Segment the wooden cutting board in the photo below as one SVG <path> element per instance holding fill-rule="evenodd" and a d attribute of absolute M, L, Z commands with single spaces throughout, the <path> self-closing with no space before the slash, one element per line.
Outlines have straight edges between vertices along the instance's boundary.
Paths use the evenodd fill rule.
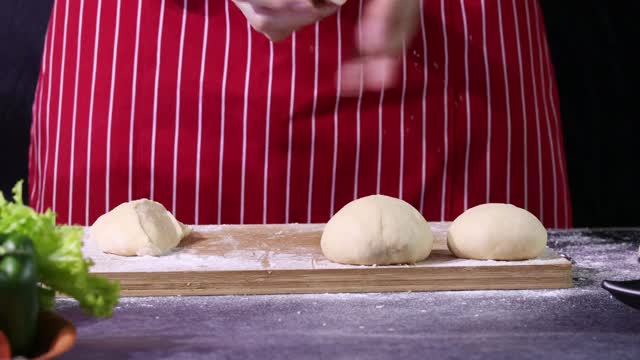
<path fill-rule="evenodd" d="M 484 261 L 460 259 L 452 256 L 446 247 L 446 231 L 449 223 L 433 223 L 432 228 L 435 234 L 434 249 L 426 260 L 415 265 L 377 266 L 352 266 L 333 263 L 324 257 L 319 247 L 323 224 L 194 226 L 193 231 L 172 253 L 158 257 L 124 257 L 101 253 L 87 235 L 83 252 L 95 262 L 91 272 L 121 281 L 122 295 L 129 296 L 258 294 L 362 292 L 508 289 L 568 288 L 572 286 L 571 262 L 548 248 L 540 258 L 526 261 Z"/>

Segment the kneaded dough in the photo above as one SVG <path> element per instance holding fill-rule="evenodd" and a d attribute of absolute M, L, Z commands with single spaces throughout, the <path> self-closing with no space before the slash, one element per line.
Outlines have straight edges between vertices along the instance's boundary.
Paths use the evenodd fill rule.
<path fill-rule="evenodd" d="M 336 213 L 325 226 L 321 240 L 322 253 L 330 260 L 338 263 L 362 265 L 383 265 L 416 263 L 428 257 L 431 252 L 433 243 L 433 236 L 430 226 L 421 214 L 410 204 L 402 200 L 384 195 L 372 195 L 351 201 Z"/>
<path fill-rule="evenodd" d="M 182 239 L 190 232 L 189 228 L 175 219 L 173 215 L 160 203 L 147 199 L 140 199 L 121 204 L 107 213 L 99 217 L 90 228 L 90 237 L 97 245 L 100 250 L 106 253 L 124 256 L 157 256 L 165 254 L 177 246 Z"/>
<path fill-rule="evenodd" d="M 467 210 L 454 220 L 448 231 L 447 242 L 449 250 L 457 257 L 464 258 L 486 260 L 524 260 L 536 258 L 542 254 L 547 244 L 547 231 L 541 222 L 532 214 L 526 210 L 510 204 L 494 203 L 489 203 L 476 206 Z"/>

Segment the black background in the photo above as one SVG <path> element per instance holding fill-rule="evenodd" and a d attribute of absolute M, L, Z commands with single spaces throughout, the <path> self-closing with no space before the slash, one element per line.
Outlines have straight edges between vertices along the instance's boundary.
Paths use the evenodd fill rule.
<path fill-rule="evenodd" d="M 636 68 L 639 64 L 636 52 L 640 34 L 640 27 L 636 22 L 640 13 L 640 4 L 635 0 L 619 1 L 595 0 L 573 1 L 541 0 L 559 87 L 571 195 L 574 211 L 574 226 L 582 227 L 639 226 L 640 181 L 640 142 L 638 128 L 640 99 L 636 90 L 639 83 Z M 27 179 L 29 129 L 31 118 L 31 109 L 45 32 L 52 4 L 52 0 L 0 0 L 0 190 L 6 194 L 18 179 Z"/>

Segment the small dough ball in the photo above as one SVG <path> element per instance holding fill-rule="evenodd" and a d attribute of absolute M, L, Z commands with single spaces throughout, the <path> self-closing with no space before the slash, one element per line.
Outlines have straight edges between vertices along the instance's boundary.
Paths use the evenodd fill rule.
<path fill-rule="evenodd" d="M 432 249 L 433 241 L 433 235 L 429 225 L 422 215 L 410 204 L 402 200 L 382 195 L 372 195 L 352 201 L 337 212 L 330 220 L 325 227 L 321 239 L 321 247 L 324 254 L 329 260 L 339 263 L 363 265 L 382 265 L 416 263 L 428 257 Z"/>
<path fill-rule="evenodd" d="M 547 244 L 547 231 L 541 222 L 532 214 L 526 210 L 510 204 L 489 203 L 476 206 L 467 210 L 453 221 L 448 231 L 448 248 L 456 257 L 463 258 L 486 260 L 525 260 L 535 258 L 542 254 Z"/>
<path fill-rule="evenodd" d="M 97 219 L 90 229 L 90 237 L 97 245 L 100 250 L 106 253 L 124 256 L 157 256 L 165 254 L 177 246 L 182 239 L 190 232 L 189 228 L 178 221 L 174 217 L 162 204 L 148 199 L 140 199 L 134 201 L 123 203 Z"/>

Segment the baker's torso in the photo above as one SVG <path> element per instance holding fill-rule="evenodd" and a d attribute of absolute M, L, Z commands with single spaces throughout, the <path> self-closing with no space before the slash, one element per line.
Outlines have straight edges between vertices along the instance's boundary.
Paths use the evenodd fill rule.
<path fill-rule="evenodd" d="M 91 224 L 98 216 L 126 201 L 145 197 L 161 202 L 184 223 L 268 223 L 323 222 L 353 198 L 380 193 L 404 199 L 416 207 L 429 221 L 452 220 L 468 207 L 487 202 L 508 202 L 529 209 L 549 227 L 569 227 L 571 218 L 556 88 L 540 10 L 536 1 L 424 1 L 416 39 L 405 47 L 398 86 L 384 91 L 364 92 L 358 97 L 342 97 L 335 83 L 340 64 L 352 57 L 362 0 L 350 0 L 339 13 L 294 34 L 291 38 L 274 45 L 253 30 L 230 1 L 194 0 L 121 1 L 56 0 L 52 13 L 34 105 L 30 160 L 30 201 L 38 210 L 52 208 L 63 222 Z"/>

